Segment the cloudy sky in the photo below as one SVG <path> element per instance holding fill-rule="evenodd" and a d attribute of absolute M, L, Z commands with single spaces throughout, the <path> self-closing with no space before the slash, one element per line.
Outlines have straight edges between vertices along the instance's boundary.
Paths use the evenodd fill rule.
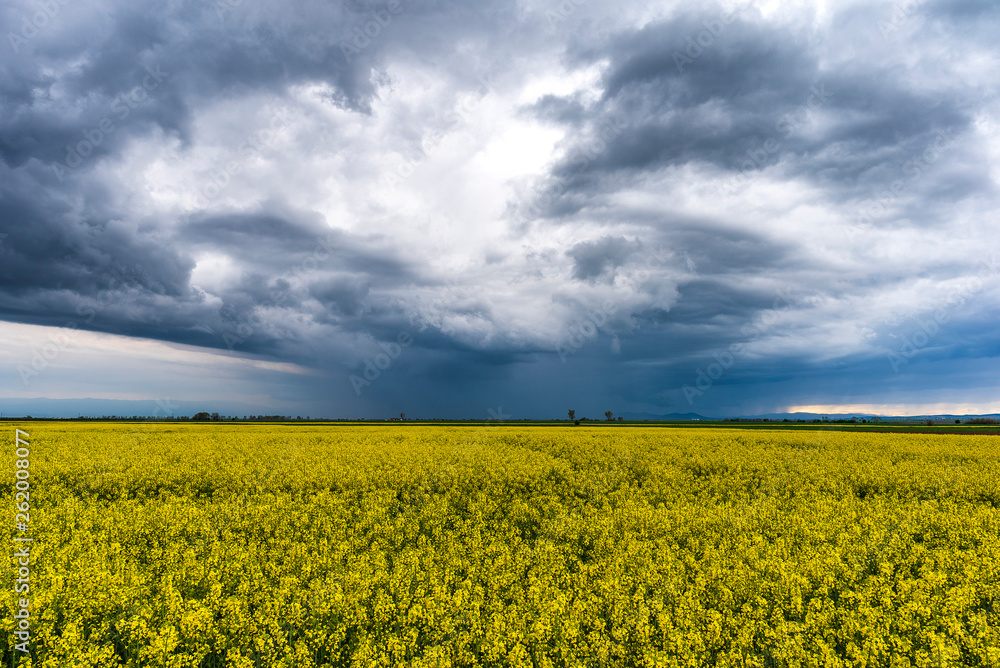
<path fill-rule="evenodd" d="M 693 412 L 715 416 L 787 411 L 914 413 L 1000 411 L 997 317 L 1000 312 L 998 61 L 1000 8 L 991 0 L 698 3 L 573 0 L 137 1 L 11 0 L 0 15 L 0 411 L 78 412 L 78 398 L 144 401 L 168 413 L 187 402 L 227 414 L 261 412 L 336 417 L 563 417 L 569 407 L 581 415 Z"/>

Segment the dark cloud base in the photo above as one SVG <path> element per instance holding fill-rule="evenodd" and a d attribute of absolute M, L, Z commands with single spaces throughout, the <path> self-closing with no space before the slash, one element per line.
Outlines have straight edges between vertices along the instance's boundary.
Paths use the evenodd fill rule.
<path fill-rule="evenodd" d="M 0 62 L 0 318 L 9 322 L 72 327 L 262 356 L 316 368 L 339 402 L 370 413 L 405 403 L 426 414 L 477 416 L 494 401 L 535 418 L 567 399 L 582 404 L 589 395 L 641 409 L 688 410 L 693 404 L 681 389 L 735 344 L 753 349 L 697 396 L 697 408 L 711 414 L 753 403 L 765 411 L 804 396 L 894 395 L 919 387 L 927 397 L 957 383 L 944 365 L 997 359 L 989 329 L 997 310 L 991 299 L 994 277 L 897 371 L 886 362 L 908 336 L 869 316 L 848 353 L 815 335 L 824 318 L 832 333 L 847 313 L 828 304 L 894 293 L 925 277 L 944 284 L 975 272 L 988 248 L 970 248 L 967 265 L 916 247 L 921 267 L 908 274 L 865 259 L 887 246 L 886 235 L 961 234 L 960 212 L 990 209 L 997 196 L 989 148 L 978 138 L 996 100 L 995 86 L 972 65 L 994 55 L 1000 12 L 992 2 L 923 2 L 917 16 L 893 17 L 886 7 L 836 9 L 821 27 L 814 16 L 762 16 L 753 9 L 729 15 L 720 6 L 680 7 L 637 28 L 584 8 L 554 23 L 504 0 L 474 7 L 459 2 L 404 2 L 374 29 L 381 4 L 300 2 L 295 8 L 248 1 L 226 4 L 64 6 L 41 27 L 29 25 L 37 6 L 15 2 L 0 14 L 5 53 Z M 303 85 L 324 89 L 323 103 L 349 115 L 371 118 L 378 101 L 392 96 L 397 67 L 425 68 L 456 96 L 492 70 L 519 81 L 548 53 L 570 72 L 601 66 L 595 91 L 543 95 L 516 113 L 566 133 L 532 197 L 509 205 L 508 231 L 515 238 L 587 229 L 558 250 L 527 248 L 524 256 L 566 263 L 549 309 L 570 308 L 564 330 L 589 318 L 585 296 L 610 294 L 619 311 L 564 360 L 557 354 L 569 334 L 516 334 L 488 293 L 461 302 L 443 288 L 437 258 L 419 256 L 390 236 L 345 231 L 319 212 L 271 193 L 239 211 L 210 207 L 184 214 L 131 207 L 129 190 L 110 168 L 141 141 L 174 142 L 182 158 L 197 144 L 196 120 L 205 110 L 253 94 L 286 101 Z M 837 236 L 826 256 L 814 250 L 828 232 L 804 224 L 790 236 L 759 225 L 760 211 L 733 218 L 693 213 L 680 199 L 684 182 L 661 194 L 657 212 L 629 203 L 629 191 L 651 192 L 674 174 L 709 174 L 726 184 L 712 202 L 740 201 L 773 182 L 816 193 L 816 207 L 854 222 L 855 247 Z M 402 331 L 414 334 L 413 348 L 361 396 L 347 380 L 381 344 L 395 342 Z M 202 257 L 227 256 L 240 272 L 209 292 L 194 279 Z M 668 248 L 671 257 L 641 281 L 630 281 L 652 248 Z M 482 322 L 494 334 L 473 339 L 443 325 L 449 318 Z M 775 312 L 777 295 L 787 295 L 778 323 L 759 333 L 754 325 Z M 463 288 L 476 290 L 479 267 L 452 273 Z M 532 267 L 507 282 L 534 295 Z M 320 390 L 304 381 L 287 395 L 308 402 Z M 790 353 L 779 342 L 809 339 L 818 347 Z M 310 138 L 297 136 L 296 150 L 309 155 Z M 502 269 L 507 254 L 496 252 L 488 264 Z M 415 295 L 448 296 L 435 304 Z"/>

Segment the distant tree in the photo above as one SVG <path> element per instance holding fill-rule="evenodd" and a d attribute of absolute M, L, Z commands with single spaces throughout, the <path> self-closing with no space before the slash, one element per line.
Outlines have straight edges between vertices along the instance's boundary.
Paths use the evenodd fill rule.
<path fill-rule="evenodd" d="M 295 418 L 300 421 L 302 420 L 302 416 L 300 415 Z"/>
<path fill-rule="evenodd" d="M 405 420 L 405 413 L 401 412 L 400 414 L 400 418 L 401 420 Z"/>
<path fill-rule="evenodd" d="M 219 413 L 215 412 L 214 411 L 211 415 L 211 420 L 216 421 L 217 421 L 221 418 L 220 417 Z"/>
<path fill-rule="evenodd" d="M 932 419 L 928 419 L 926 422 L 927 426 L 932 426 L 934 425 L 934 421 Z"/>
<path fill-rule="evenodd" d="M 612 421 L 613 419 L 613 412 L 611 411 L 605 411 L 604 415 L 605 414 L 607 421 Z"/>
<path fill-rule="evenodd" d="M 200 412 L 196 414 L 190 419 L 197 421 L 207 421 L 211 419 L 211 415 L 207 412 Z"/>
<path fill-rule="evenodd" d="M 955 422 L 955 424 L 960 424 L 961 422 L 961 420 L 960 419 L 956 419 Z"/>
<path fill-rule="evenodd" d="M 574 423 L 575 425 L 579 425 L 580 424 L 580 420 L 575 420 Z"/>
<path fill-rule="evenodd" d="M 575 410 L 569 408 L 568 413 L 568 417 L 570 421 L 576 420 L 575 419 Z"/>
<path fill-rule="evenodd" d="M 622 416 L 618 416 L 617 420 L 620 422 L 624 421 Z"/>

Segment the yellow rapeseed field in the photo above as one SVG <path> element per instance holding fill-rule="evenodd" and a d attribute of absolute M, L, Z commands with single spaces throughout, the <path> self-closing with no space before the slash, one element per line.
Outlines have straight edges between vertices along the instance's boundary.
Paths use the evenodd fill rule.
<path fill-rule="evenodd" d="M 2 558 L 2 666 L 259 667 L 366 666 L 1000 666 L 1000 442 L 999 437 L 624 426 L 377 426 L 323 425 L 25 423 L 31 442 L 31 656 L 14 651 L 16 561 Z M 13 431 L 11 426 L 3 487 L 10 545 L 16 545 Z"/>

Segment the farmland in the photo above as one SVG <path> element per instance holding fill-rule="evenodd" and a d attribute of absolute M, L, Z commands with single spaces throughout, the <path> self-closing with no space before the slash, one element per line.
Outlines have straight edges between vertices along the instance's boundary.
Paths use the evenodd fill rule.
<path fill-rule="evenodd" d="M 24 423 L 31 441 L 31 661 L 14 651 L 15 561 L 3 558 L 2 665 L 178 667 L 449 666 L 1000 666 L 1000 441 L 995 436 L 599 425 L 492 426 Z M 15 464 L 11 446 L 3 485 L 12 543 Z"/>

